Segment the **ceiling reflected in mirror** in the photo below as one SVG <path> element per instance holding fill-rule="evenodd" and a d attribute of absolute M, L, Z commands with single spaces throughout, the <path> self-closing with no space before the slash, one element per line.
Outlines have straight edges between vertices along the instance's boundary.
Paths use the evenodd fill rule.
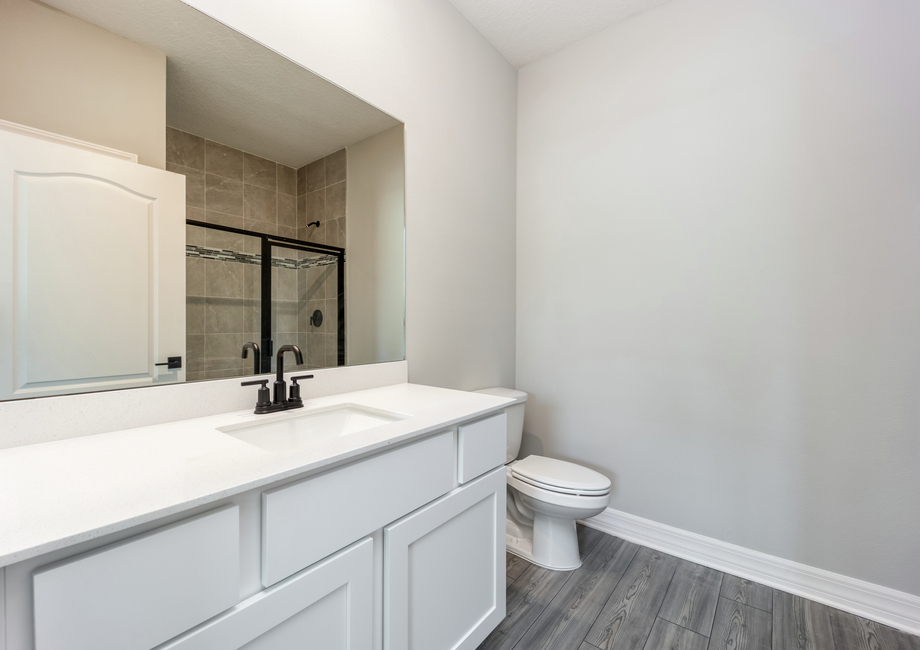
<path fill-rule="evenodd" d="M 399 124 L 398 120 L 270 49 L 182 2 L 157 0 L 50 0 L 46 4 L 166 55 L 166 125 L 296 168 Z"/>

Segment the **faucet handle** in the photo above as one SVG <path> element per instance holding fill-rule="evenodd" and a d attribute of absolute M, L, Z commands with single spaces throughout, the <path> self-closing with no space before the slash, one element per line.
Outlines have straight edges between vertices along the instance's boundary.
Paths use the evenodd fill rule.
<path fill-rule="evenodd" d="M 269 380 L 264 379 L 262 380 L 257 380 L 242 382 L 240 386 L 247 386 L 260 385 L 256 407 L 256 413 L 264 412 L 263 409 L 271 405 L 270 390 L 266 387 Z"/>
<path fill-rule="evenodd" d="M 311 379 L 314 377 L 311 373 L 307 375 L 302 375 L 291 377 L 292 384 L 290 390 L 289 402 L 302 403 L 302 400 L 300 394 L 300 387 L 297 380 Z"/>

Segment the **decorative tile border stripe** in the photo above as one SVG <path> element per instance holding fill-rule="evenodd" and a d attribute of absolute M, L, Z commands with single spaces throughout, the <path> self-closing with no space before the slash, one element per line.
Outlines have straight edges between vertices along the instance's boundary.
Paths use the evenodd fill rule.
<path fill-rule="evenodd" d="M 186 245 L 186 256 L 190 258 L 208 259 L 212 260 L 234 262 L 255 265 L 261 265 L 261 255 L 222 249 L 218 249 L 192 245 Z M 316 257 L 311 257 L 300 260 L 286 258 L 272 257 L 272 267 L 285 268 L 295 270 L 329 265 L 337 263 L 337 257 L 333 255 L 321 255 Z"/>

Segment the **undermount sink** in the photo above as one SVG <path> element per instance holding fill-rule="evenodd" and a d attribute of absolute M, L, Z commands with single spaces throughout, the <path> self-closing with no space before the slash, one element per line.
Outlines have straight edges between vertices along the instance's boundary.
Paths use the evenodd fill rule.
<path fill-rule="evenodd" d="M 408 418 L 408 415 L 352 404 L 343 404 L 285 416 L 267 421 L 219 427 L 218 431 L 270 452 L 284 452 L 312 445 L 322 444 L 332 440 Z"/>

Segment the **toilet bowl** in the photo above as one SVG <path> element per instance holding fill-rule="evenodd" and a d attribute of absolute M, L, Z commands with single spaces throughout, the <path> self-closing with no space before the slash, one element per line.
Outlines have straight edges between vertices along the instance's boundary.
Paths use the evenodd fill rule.
<path fill-rule="evenodd" d="M 575 520 L 592 517 L 603 511 L 609 504 L 610 480 L 603 475 L 577 464 L 545 457 L 532 455 L 520 460 L 516 460 L 521 445 L 524 405 L 528 395 L 520 391 L 502 388 L 489 388 L 477 392 L 511 398 L 517 400 L 505 409 L 508 421 L 506 466 L 507 490 L 506 543 L 508 551 L 542 567 L 557 570 L 570 570 L 581 566 Z"/>

